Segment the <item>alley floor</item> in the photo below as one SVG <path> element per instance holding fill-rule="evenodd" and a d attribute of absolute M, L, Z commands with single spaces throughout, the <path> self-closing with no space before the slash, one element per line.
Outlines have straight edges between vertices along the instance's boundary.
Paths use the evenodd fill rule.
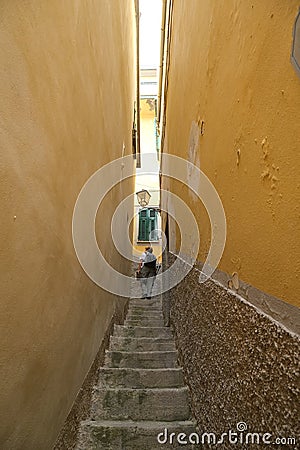
<path fill-rule="evenodd" d="M 177 448 L 175 443 L 165 442 L 167 433 L 175 433 L 174 436 L 183 432 L 187 434 L 195 431 L 195 424 L 191 418 L 188 389 L 184 384 L 182 370 L 177 361 L 177 354 L 172 330 L 164 325 L 161 296 L 154 296 L 151 300 L 143 299 L 131 299 L 127 316 L 124 325 L 115 325 L 113 335 L 110 339 L 109 348 L 106 352 L 104 365 L 100 370 L 98 383 L 93 390 L 92 406 L 90 418 L 81 424 L 77 450 L 101 449 L 130 450 L 157 449 L 162 447 L 167 448 Z M 157 282 L 152 293 L 157 292 L 160 287 Z M 140 294 L 134 291 L 134 296 Z"/>

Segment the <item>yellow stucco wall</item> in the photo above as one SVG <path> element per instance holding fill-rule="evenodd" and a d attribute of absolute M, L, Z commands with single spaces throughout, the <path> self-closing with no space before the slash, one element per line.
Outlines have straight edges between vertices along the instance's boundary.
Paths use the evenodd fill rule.
<path fill-rule="evenodd" d="M 193 121 L 204 121 L 203 134 L 200 138 L 195 161 L 214 184 L 222 200 L 227 218 L 228 232 L 226 248 L 219 268 L 228 273 L 237 272 L 241 279 L 268 293 L 299 306 L 300 288 L 299 274 L 300 266 L 300 223 L 299 219 L 300 197 L 299 171 L 300 163 L 300 81 L 290 62 L 293 25 L 299 6 L 299 1 L 259 0 L 248 1 L 240 0 L 181 0 L 174 3 L 166 120 L 165 151 L 188 159 L 189 132 Z M 200 225 L 201 237 L 200 260 L 204 260 L 209 245 L 210 227 L 207 216 L 202 207 L 186 190 L 172 182 L 164 180 L 163 186 L 175 189 L 193 209 Z"/>
<path fill-rule="evenodd" d="M 48 1 L 7 1 L 0 2 L 0 91 L 1 243 L 0 363 L 1 367 L 0 408 L 0 449 L 47 449 L 51 448 L 89 368 L 93 361 L 114 311 L 116 300 L 91 282 L 79 265 L 72 244 L 71 223 L 74 204 L 82 186 L 92 173 L 108 161 L 121 156 L 124 142 L 126 154 L 131 154 L 131 132 L 135 94 L 135 27 L 134 2 L 130 0 Z M 112 244 L 103 218 L 98 236 L 106 255 L 111 258 L 117 268 L 122 264 L 118 256 L 112 253 Z M 111 193 L 107 206 L 107 218 L 112 213 L 117 203 L 134 189 L 133 180 Z"/>

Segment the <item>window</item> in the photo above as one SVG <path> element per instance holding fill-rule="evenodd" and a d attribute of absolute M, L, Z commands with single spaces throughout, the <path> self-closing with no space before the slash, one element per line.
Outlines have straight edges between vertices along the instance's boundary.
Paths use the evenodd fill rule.
<path fill-rule="evenodd" d="M 139 222 L 138 241 L 158 241 L 158 225 L 157 210 L 154 208 L 143 208 L 139 213 Z"/>

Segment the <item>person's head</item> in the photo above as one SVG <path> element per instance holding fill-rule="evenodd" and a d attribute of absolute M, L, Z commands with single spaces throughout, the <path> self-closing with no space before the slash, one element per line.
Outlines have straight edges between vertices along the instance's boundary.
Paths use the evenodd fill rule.
<path fill-rule="evenodd" d="M 152 247 L 148 247 L 148 252 L 151 253 L 153 252 L 153 248 Z"/>
<path fill-rule="evenodd" d="M 149 252 L 151 248 L 152 247 L 148 246 L 146 248 L 145 246 L 145 251 L 148 252 Z"/>

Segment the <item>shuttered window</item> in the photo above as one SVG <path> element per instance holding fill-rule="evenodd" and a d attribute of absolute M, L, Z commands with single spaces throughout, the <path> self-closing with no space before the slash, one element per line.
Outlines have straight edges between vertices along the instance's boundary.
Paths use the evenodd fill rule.
<path fill-rule="evenodd" d="M 152 208 L 143 208 L 139 213 L 139 224 L 138 237 L 138 241 L 158 241 L 158 229 L 157 231 L 158 224 L 157 217 L 157 213 L 156 209 Z"/>

